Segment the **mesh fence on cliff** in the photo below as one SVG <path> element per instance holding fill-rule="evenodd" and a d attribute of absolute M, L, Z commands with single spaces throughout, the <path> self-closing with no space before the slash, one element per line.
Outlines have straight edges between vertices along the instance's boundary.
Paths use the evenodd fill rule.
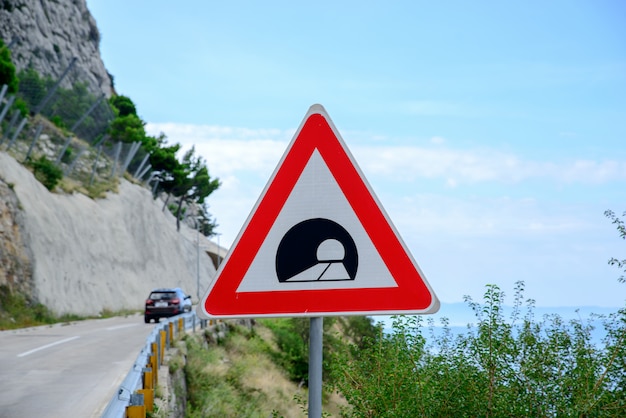
<path fill-rule="evenodd" d="M 59 168 L 67 179 L 78 187 L 85 186 L 110 185 L 111 181 L 126 173 L 140 181 L 148 181 L 150 169 L 147 152 L 142 148 L 140 142 L 130 143 L 112 139 L 108 132 L 116 114 L 103 93 L 93 92 L 94 88 L 81 80 L 81 70 L 76 68 L 74 59 L 67 63 L 64 73 L 55 79 L 42 76 L 32 69 L 26 69 L 18 72 L 19 86 L 17 93 L 10 93 L 7 87 L 0 85 L 0 150 L 6 151 L 22 162 L 46 160 Z M 71 88 L 67 88 L 67 80 L 74 80 Z"/>

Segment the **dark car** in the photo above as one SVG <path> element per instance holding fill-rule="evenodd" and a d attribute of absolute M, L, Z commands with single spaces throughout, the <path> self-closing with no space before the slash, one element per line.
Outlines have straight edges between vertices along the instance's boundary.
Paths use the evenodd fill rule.
<path fill-rule="evenodd" d="M 144 315 L 145 323 L 149 323 L 153 318 L 157 323 L 160 318 L 174 316 L 183 313 L 191 311 L 192 307 L 191 296 L 187 295 L 179 288 L 162 288 L 152 290 L 145 303 L 145 311 Z"/>

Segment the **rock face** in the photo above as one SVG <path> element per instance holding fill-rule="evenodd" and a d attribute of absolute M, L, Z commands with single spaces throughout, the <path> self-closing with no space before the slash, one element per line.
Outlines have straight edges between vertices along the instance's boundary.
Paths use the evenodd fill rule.
<path fill-rule="evenodd" d="M 14 190 L 14 184 L 5 182 L 0 179 L 0 285 L 6 286 L 10 289 L 25 294 L 32 294 L 32 254 L 24 239 L 24 218 L 19 201 Z"/>
<path fill-rule="evenodd" d="M 13 61 L 18 71 L 30 67 L 36 70 L 39 74 L 51 76 L 54 80 L 58 79 L 75 56 L 77 61 L 62 83 L 62 87 L 69 88 L 76 81 L 87 82 L 89 90 L 96 95 L 103 93 L 109 98 L 113 91 L 111 79 L 101 59 L 99 49 L 100 35 L 94 19 L 87 8 L 86 0 L 1 0 L 0 5 L 0 36 L 11 49 Z"/>
<path fill-rule="evenodd" d="M 184 224 L 177 233 L 175 219 L 167 210 L 163 213 L 161 200 L 153 200 L 150 190 L 121 179 L 118 193 L 109 193 L 105 199 L 93 200 L 82 194 L 59 194 L 50 192 L 34 178 L 31 172 L 4 152 L 0 152 L 0 272 L 0 284 L 29 294 L 57 314 L 72 313 L 83 315 L 96 315 L 106 310 L 117 311 L 124 309 L 135 310 L 141 309 L 151 289 L 158 287 L 181 287 L 197 303 L 197 294 L 203 295 L 215 274 L 215 267 L 208 253 L 213 245 Z"/>

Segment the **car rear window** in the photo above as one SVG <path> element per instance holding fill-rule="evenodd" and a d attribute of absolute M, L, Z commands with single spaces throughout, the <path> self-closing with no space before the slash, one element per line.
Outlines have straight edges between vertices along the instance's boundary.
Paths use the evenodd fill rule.
<path fill-rule="evenodd" d="M 165 300 L 172 299 L 176 297 L 176 293 L 174 292 L 152 292 L 150 296 L 150 299 L 155 300 Z"/>

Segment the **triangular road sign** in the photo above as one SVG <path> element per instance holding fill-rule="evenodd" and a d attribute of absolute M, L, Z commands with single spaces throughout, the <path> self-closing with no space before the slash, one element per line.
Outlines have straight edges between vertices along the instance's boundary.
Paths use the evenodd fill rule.
<path fill-rule="evenodd" d="M 439 301 L 378 201 L 322 105 L 312 105 L 225 259 L 197 310 L 201 318 L 220 318 L 278 316 L 382 315 L 403 313 L 418 314 L 435 313 L 439 308 Z"/>

